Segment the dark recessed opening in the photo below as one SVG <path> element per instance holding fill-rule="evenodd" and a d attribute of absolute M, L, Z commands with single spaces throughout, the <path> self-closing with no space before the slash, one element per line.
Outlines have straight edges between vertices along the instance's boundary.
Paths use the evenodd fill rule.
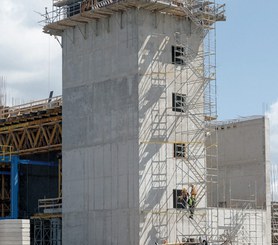
<path fill-rule="evenodd" d="M 181 112 L 185 112 L 186 102 L 186 95 L 184 94 L 172 93 L 172 111 Z"/>
<path fill-rule="evenodd" d="M 174 157 L 177 158 L 184 158 L 185 156 L 185 144 L 179 143 L 174 143 Z"/>
<path fill-rule="evenodd" d="M 178 198 L 182 196 L 182 190 L 178 189 L 174 189 L 173 192 L 173 208 L 181 209 L 185 209 L 186 208 L 186 204 L 187 200 L 180 199 Z"/>
<path fill-rule="evenodd" d="M 178 64 L 183 65 L 184 63 L 184 58 L 183 60 L 184 52 L 184 48 L 179 46 L 172 46 L 172 64 Z"/>

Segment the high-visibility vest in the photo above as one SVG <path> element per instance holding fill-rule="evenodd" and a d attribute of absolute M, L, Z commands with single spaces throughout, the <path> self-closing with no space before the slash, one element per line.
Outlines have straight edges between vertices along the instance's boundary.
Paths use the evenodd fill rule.
<path fill-rule="evenodd" d="M 193 203 L 193 201 L 191 197 L 188 199 L 188 204 L 190 207 Z"/>

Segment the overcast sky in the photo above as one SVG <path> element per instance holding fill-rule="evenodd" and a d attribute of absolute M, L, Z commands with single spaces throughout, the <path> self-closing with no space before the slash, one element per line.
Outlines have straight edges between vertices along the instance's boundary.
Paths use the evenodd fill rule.
<path fill-rule="evenodd" d="M 217 23 L 217 57 L 218 79 L 218 115 L 221 120 L 267 113 L 271 120 L 271 153 L 272 161 L 278 163 L 278 61 L 278 29 L 277 0 L 268 0 L 266 4 L 258 0 L 231 0 L 226 2 L 227 22 Z M 34 11 L 43 13 L 45 6 L 51 7 L 52 0 L 1 0 L 0 17 L 0 28 L 1 32 L 0 43 L 0 77 L 5 77 L 7 90 L 7 103 L 29 101 L 48 97 L 49 91 L 54 89 L 54 95 L 62 94 L 61 73 L 61 49 L 58 43 L 54 38 L 42 33 L 42 26 L 38 23 L 43 18 Z"/>
<path fill-rule="evenodd" d="M 51 4 L 52 0 L 26 0 L 22 1 L 14 0 L 1 0 L 0 17 L 0 28 L 1 32 L 0 43 L 0 77 L 4 77 L 6 81 L 7 102 L 10 104 L 16 102 L 20 102 L 33 100 L 47 98 L 50 90 L 54 90 L 54 95 L 61 95 L 61 49 L 58 43 L 54 38 L 42 33 L 42 27 L 38 22 L 44 19 L 34 11 L 44 12 L 44 7 Z"/>

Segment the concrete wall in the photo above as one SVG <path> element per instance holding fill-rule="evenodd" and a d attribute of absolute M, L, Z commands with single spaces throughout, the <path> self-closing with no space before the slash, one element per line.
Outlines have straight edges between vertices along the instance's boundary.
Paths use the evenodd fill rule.
<path fill-rule="evenodd" d="M 269 163 L 267 160 L 267 133 L 268 123 L 264 117 L 259 117 L 254 119 L 223 123 L 216 126 L 216 131 L 218 143 L 219 184 L 219 202 L 224 205 L 233 205 L 233 199 L 240 200 L 252 200 L 256 201 L 256 207 L 265 207 L 270 200 L 268 195 L 270 191 L 269 186 L 270 181 L 269 176 Z"/>
<path fill-rule="evenodd" d="M 266 210 L 258 209 L 249 209 L 248 205 L 243 208 L 231 209 L 218 208 L 220 209 L 213 208 L 209 209 L 207 213 L 210 220 L 210 224 L 208 227 L 209 232 L 213 231 L 212 232 L 212 238 L 217 239 L 222 244 L 226 241 L 230 241 L 227 243 L 240 245 L 241 244 L 258 244 L 262 245 L 267 244 L 271 244 L 269 237 L 268 220 L 269 218 Z"/>
<path fill-rule="evenodd" d="M 131 9 L 122 13 L 115 13 L 109 18 L 105 18 L 74 28 L 64 30 L 63 37 L 63 244 L 117 244 L 121 245 L 162 243 L 164 239 L 175 241 L 181 236 L 200 235 L 211 218 L 206 216 L 207 192 L 199 201 L 194 222 L 198 224 L 199 230 L 191 223 L 187 216 L 188 212 L 173 209 L 173 189 L 188 188 L 190 183 L 194 183 L 200 191 L 204 187 L 205 171 L 204 131 L 200 127 L 204 115 L 202 81 L 192 70 L 192 65 L 202 74 L 202 59 L 196 59 L 196 54 L 202 50 L 201 34 L 194 31 L 194 26 L 187 20 L 140 9 Z M 265 147 L 264 118 L 251 123 L 241 122 L 217 130 L 220 173 L 220 202 L 226 202 L 235 199 L 256 198 L 256 206 L 266 206 L 269 198 L 265 193 L 269 190 L 267 170 L 268 165 Z M 187 63 L 183 66 L 175 65 L 171 63 L 172 47 L 185 42 L 190 48 Z M 185 94 L 188 102 L 185 114 L 172 111 L 172 93 Z M 173 156 L 175 142 L 186 143 L 187 151 L 186 161 Z M 211 206 L 216 205 L 217 196 L 213 189 L 208 189 L 208 194 L 213 197 L 209 200 Z M 194 172 L 190 162 L 195 164 L 198 173 Z"/>
<path fill-rule="evenodd" d="M 172 112 L 172 92 L 186 94 L 190 101 L 199 88 L 192 84 L 197 78 L 188 68 L 172 65 L 172 46 L 177 44 L 176 32 L 180 33 L 179 41 L 187 42 L 195 53 L 189 58 L 193 60 L 195 54 L 201 47 L 200 33 L 192 34 L 192 26 L 188 20 L 141 10 L 131 10 L 113 14 L 110 18 L 92 22 L 79 28 L 67 29 L 63 35 L 63 244 L 153 244 L 167 238 L 174 241 L 177 239 L 177 225 L 181 230 L 186 218 L 188 224 L 187 212 L 176 217 L 173 207 L 173 189 L 188 187 L 189 182 L 198 182 L 183 162 L 173 157 L 173 142 L 189 142 L 194 135 L 186 133 L 188 129 L 196 130 L 194 123 L 179 113 Z M 190 110 L 192 114 L 202 114 L 203 106 Z M 179 161 L 184 170 L 178 174 L 175 161 Z M 204 155 L 200 160 L 201 169 L 204 169 Z M 202 105 L 202 92 L 196 100 Z M 205 205 L 205 198 L 200 203 L 200 207 Z"/>
<path fill-rule="evenodd" d="M 138 244 L 139 238 L 139 218 L 138 214 L 139 204 L 138 185 L 139 181 L 138 160 L 138 83 L 137 75 L 138 64 L 137 10 L 131 10 L 122 14 L 116 13 L 109 18 L 93 21 L 86 25 L 86 35 L 84 39 L 85 27 L 67 29 L 63 35 L 63 243 L 68 245 L 73 244 Z"/>
<path fill-rule="evenodd" d="M 202 95 L 194 102 L 196 107 L 191 108 L 189 102 L 186 112 L 176 112 L 172 110 L 172 92 L 186 95 L 188 103 L 196 94 L 196 90 L 202 85 L 195 80 L 199 80 L 187 65 L 172 64 L 172 46 L 187 45 L 191 48 L 191 52 L 196 54 L 202 47 L 200 33 L 194 33 L 194 26 L 188 20 L 167 15 L 157 14 L 146 11 L 140 11 L 138 17 L 139 28 L 138 32 L 139 38 L 138 56 L 139 78 L 139 189 L 140 213 L 140 244 L 148 244 L 161 243 L 165 240 L 170 241 L 176 241 L 181 234 L 192 234 L 193 228 L 188 219 L 188 211 L 180 212 L 173 208 L 173 189 L 189 188 L 190 183 L 197 184 L 201 188 L 200 182 L 188 166 L 188 147 L 186 152 L 187 157 L 180 159 L 174 157 L 174 142 L 186 143 L 191 141 L 197 126 L 191 121 L 190 115 L 203 115 Z M 204 160 L 200 153 L 199 158 L 199 169 L 201 176 L 204 172 Z M 200 209 L 205 206 L 205 197 L 198 205 Z M 196 65 L 194 59 L 190 61 L 192 66 Z M 197 148 L 203 148 L 200 143 Z M 199 102 L 201 106 L 196 106 Z M 203 134 L 200 138 L 201 142 Z"/>
<path fill-rule="evenodd" d="M 219 181 L 218 188 L 218 197 L 216 185 L 212 186 L 208 186 L 208 206 L 217 206 L 217 199 L 219 207 L 230 207 L 234 208 L 243 207 L 248 203 L 254 208 L 265 210 L 264 235 L 268 242 L 265 244 L 270 244 L 270 207 L 271 203 L 270 188 L 270 171 L 269 148 L 269 126 L 268 119 L 264 117 L 255 117 L 239 120 L 235 120 L 230 122 L 216 123 L 216 131 L 218 150 Z M 214 163 L 207 162 L 212 165 Z"/>

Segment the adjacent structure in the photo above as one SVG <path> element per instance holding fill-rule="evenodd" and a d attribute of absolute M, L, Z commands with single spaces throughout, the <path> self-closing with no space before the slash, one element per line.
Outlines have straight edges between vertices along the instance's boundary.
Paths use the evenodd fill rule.
<path fill-rule="evenodd" d="M 227 224 L 227 218 L 230 219 L 228 223 L 237 224 L 240 231 L 233 239 L 233 244 L 245 244 L 240 242 L 249 240 L 251 244 L 271 244 L 271 201 L 270 178 L 271 169 L 270 168 L 269 143 L 269 122 L 267 118 L 263 116 L 254 116 L 220 122 L 215 122 L 214 126 L 216 130 L 213 137 L 217 136 L 218 154 L 218 180 L 217 189 L 213 186 L 208 186 L 208 194 L 211 198 L 208 202 L 208 206 L 218 207 L 218 211 L 224 212 L 223 223 Z M 230 218 L 229 212 L 233 214 L 234 218 Z M 208 162 L 208 168 L 213 163 Z M 218 221 L 221 223 L 221 214 Z M 239 213 L 235 215 L 235 211 Z"/>

